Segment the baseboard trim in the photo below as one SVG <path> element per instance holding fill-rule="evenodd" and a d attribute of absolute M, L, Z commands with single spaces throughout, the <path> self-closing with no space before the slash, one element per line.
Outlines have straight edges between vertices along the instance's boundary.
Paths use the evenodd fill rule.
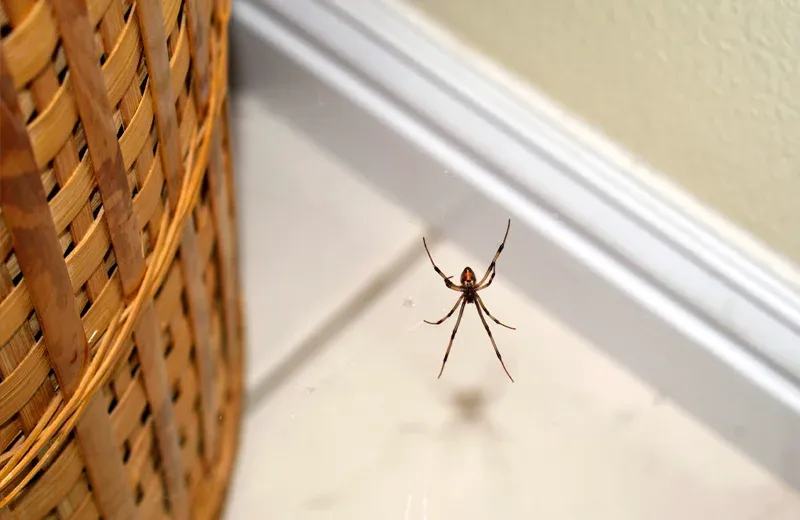
<path fill-rule="evenodd" d="M 747 449 L 777 474 L 800 490 L 800 293 L 793 268 L 780 266 L 769 252 L 745 252 L 727 230 L 723 233 L 649 178 L 640 165 L 613 156 L 597 140 L 576 137 L 576 125 L 540 98 L 535 103 L 514 90 L 451 50 L 434 42 L 391 3 L 362 0 L 334 1 L 317 0 L 234 2 L 234 21 L 295 61 L 441 163 L 448 165 L 453 173 L 611 285 L 677 331 L 691 348 L 699 350 L 738 377 L 741 383 L 774 401 L 774 411 L 769 424 L 751 425 L 780 446 Z"/>

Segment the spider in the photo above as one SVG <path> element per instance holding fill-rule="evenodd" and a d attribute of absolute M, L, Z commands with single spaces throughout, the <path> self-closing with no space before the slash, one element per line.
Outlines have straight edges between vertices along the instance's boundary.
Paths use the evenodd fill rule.
<path fill-rule="evenodd" d="M 461 293 L 452 309 L 441 319 L 435 322 L 424 320 L 427 324 L 436 325 L 441 324 L 451 316 L 460 305 L 459 314 L 443 359 L 438 378 L 441 377 L 462 317 L 466 304 L 473 303 L 495 350 L 497 357 L 510 380 L 514 382 L 503 361 L 502 357 L 493 337 L 490 329 L 483 315 L 484 312 L 497 324 L 512 330 L 516 329 L 501 322 L 491 314 L 478 294 L 479 291 L 489 286 L 494 279 L 496 272 L 496 262 L 504 248 L 510 227 L 510 219 L 509 219 L 504 238 L 486 272 L 481 280 L 476 283 L 476 277 L 474 271 L 468 266 L 463 269 L 460 279 L 461 285 L 457 285 L 450 280 L 453 276 L 446 276 L 436 265 L 431 255 L 424 237 L 423 238 L 423 245 L 436 273 L 442 277 L 447 288 L 457 291 Z"/>

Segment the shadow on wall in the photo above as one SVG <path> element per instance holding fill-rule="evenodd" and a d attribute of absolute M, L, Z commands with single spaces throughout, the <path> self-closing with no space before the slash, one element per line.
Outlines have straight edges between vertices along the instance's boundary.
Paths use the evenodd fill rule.
<path fill-rule="evenodd" d="M 441 165 L 432 163 L 430 157 L 411 144 L 398 138 L 391 130 L 363 111 L 353 107 L 352 103 L 322 84 L 283 55 L 273 51 L 265 52 L 265 45 L 243 28 L 235 32 L 231 53 L 231 68 L 232 88 L 256 93 L 270 109 L 350 167 L 353 172 L 370 172 L 362 180 L 377 187 L 386 196 L 429 222 L 438 223 L 461 201 L 476 193 L 453 176 L 443 175 L 444 169 Z M 258 68 L 252 67 L 252 56 L 257 56 Z"/>

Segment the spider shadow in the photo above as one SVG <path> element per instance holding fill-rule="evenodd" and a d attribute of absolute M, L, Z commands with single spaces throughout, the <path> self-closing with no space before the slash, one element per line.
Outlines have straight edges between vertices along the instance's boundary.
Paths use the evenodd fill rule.
<path fill-rule="evenodd" d="M 452 445 L 454 441 L 477 433 L 481 436 L 483 441 L 490 442 L 493 447 L 511 440 L 512 436 L 509 431 L 493 418 L 491 412 L 492 405 L 501 397 L 501 392 L 488 392 L 486 388 L 479 386 L 469 386 L 467 387 L 451 387 L 446 390 L 443 398 L 441 389 L 432 392 L 450 411 L 449 419 L 443 424 L 437 427 L 431 427 L 420 421 L 405 422 L 398 425 L 398 432 L 403 435 L 423 435 L 439 441 L 444 444 Z"/>
<path fill-rule="evenodd" d="M 451 412 L 447 422 L 437 427 L 431 427 L 420 421 L 409 421 L 397 425 L 397 433 L 399 437 L 421 435 L 439 441 L 430 446 L 436 452 L 443 446 L 452 448 L 462 441 L 468 443 L 474 441 L 474 434 L 479 433 L 483 450 L 499 456 L 501 465 L 507 465 L 506 457 L 498 450 L 492 448 L 510 438 L 505 429 L 491 417 L 490 410 L 492 405 L 499 397 L 500 392 L 489 393 L 483 387 L 450 388 L 442 398 L 442 390 L 433 391 Z M 374 481 L 376 475 L 388 471 L 397 471 L 398 460 L 404 461 L 408 458 L 397 451 L 398 439 L 390 438 L 378 459 L 341 477 L 335 485 L 328 489 L 311 494 L 304 500 L 303 507 L 309 511 L 322 511 L 334 509 L 361 494 L 353 490 L 355 486 L 367 486 Z"/>
<path fill-rule="evenodd" d="M 478 462 L 481 473 L 500 489 L 514 489 L 519 485 L 513 480 L 514 468 L 517 464 L 514 446 L 519 443 L 517 437 L 499 420 L 495 418 L 494 408 L 504 393 L 503 389 L 490 391 L 484 386 L 454 386 L 433 392 L 446 407 L 449 413 L 445 421 L 434 426 L 418 421 L 400 424 L 398 428 L 402 435 L 419 435 L 429 438 L 429 449 L 435 454 L 434 463 L 438 467 L 431 478 L 448 480 L 464 469 L 465 463 L 469 467 Z"/>

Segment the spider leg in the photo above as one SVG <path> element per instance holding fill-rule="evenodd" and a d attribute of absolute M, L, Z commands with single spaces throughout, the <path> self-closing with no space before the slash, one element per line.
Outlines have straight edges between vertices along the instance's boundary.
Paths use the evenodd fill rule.
<path fill-rule="evenodd" d="M 441 368 L 439 374 L 437 378 L 440 378 L 442 374 L 451 349 L 461 320 L 463 315 L 464 309 L 466 304 L 466 300 L 462 300 L 461 306 L 455 326 L 451 334 L 451 337 L 443 359 Z"/>
<path fill-rule="evenodd" d="M 480 297 L 476 294 L 476 299 L 479 305 L 483 310 L 489 318 L 499 325 L 512 330 L 516 330 L 516 328 L 511 326 L 506 325 L 493 316 L 491 314 Z"/>
<path fill-rule="evenodd" d="M 446 276 L 438 267 L 435 263 L 429 250 L 426 241 L 423 236 L 423 241 L 424 247 L 429 258 L 437 274 L 438 274 L 442 277 L 444 281 L 446 286 L 450 289 L 455 290 L 461 290 L 461 286 L 454 283 L 450 281 L 451 276 Z"/>
<path fill-rule="evenodd" d="M 492 345 L 501 364 L 505 372 L 511 381 L 514 382 L 513 378 L 508 371 L 503 361 L 502 357 L 498 348 L 496 344 L 490 329 L 482 313 L 480 305 L 476 305 L 476 309 L 488 335 L 489 335 Z"/>
<path fill-rule="evenodd" d="M 489 275 L 490 271 L 495 267 L 496 262 L 504 248 L 505 243 L 510 229 L 510 220 L 509 218 L 506 231 L 503 240 L 500 245 L 496 253 L 485 274 L 478 284 L 475 285 L 481 286 L 486 279 Z"/>
<path fill-rule="evenodd" d="M 438 325 L 442 323 L 448 319 L 455 311 L 459 304 L 463 298 L 463 295 L 456 300 L 455 304 L 452 309 L 448 312 L 446 316 L 439 320 L 435 322 L 433 322 L 426 320 L 422 320 L 426 323 L 434 325 Z"/>
<path fill-rule="evenodd" d="M 492 268 L 491 273 L 491 275 L 488 280 L 485 284 L 476 286 L 475 291 L 478 291 L 486 288 L 491 285 L 495 277 L 496 273 L 496 265 Z"/>

